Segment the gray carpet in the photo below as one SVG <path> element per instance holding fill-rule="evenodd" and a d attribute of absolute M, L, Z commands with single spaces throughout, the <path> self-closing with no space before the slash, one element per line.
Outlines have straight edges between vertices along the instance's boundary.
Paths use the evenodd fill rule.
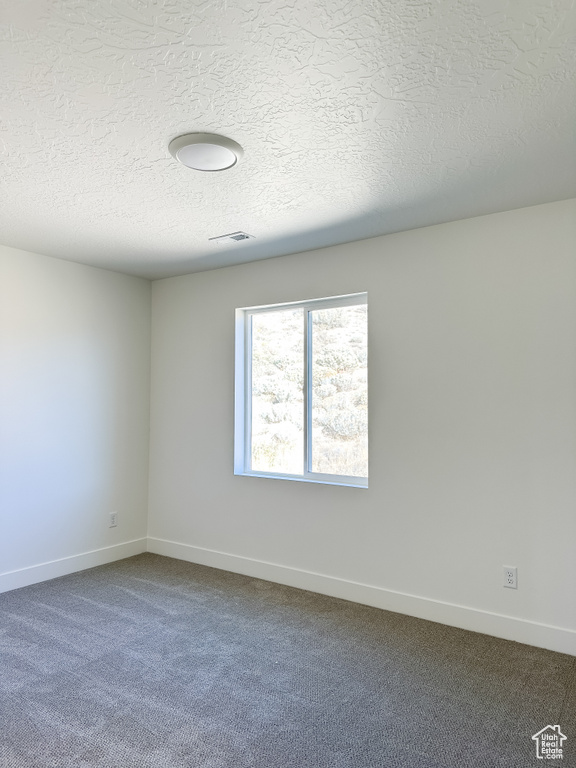
<path fill-rule="evenodd" d="M 525 768 L 540 765 L 531 736 L 548 724 L 559 724 L 567 738 L 562 768 L 576 765 L 576 658 L 563 655 L 163 557 L 147 554 L 0 595 L 0 768 L 457 768 Z"/>

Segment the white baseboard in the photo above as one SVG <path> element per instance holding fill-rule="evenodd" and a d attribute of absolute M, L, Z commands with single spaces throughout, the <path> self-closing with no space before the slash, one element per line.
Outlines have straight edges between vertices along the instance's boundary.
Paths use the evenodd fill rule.
<path fill-rule="evenodd" d="M 147 551 L 157 554 L 217 568 L 363 604 L 509 640 L 576 656 L 576 632 L 569 629 L 539 623 L 430 599 L 267 562 L 156 538 L 149 537 Z"/>
<path fill-rule="evenodd" d="M 147 538 L 143 538 L 75 555 L 0 574 L 0 593 L 90 568 L 133 556 L 147 551 Z"/>

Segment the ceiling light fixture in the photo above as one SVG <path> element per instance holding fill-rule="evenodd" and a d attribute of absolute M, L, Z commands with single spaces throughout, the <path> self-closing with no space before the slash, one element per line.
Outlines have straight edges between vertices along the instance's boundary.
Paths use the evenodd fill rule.
<path fill-rule="evenodd" d="M 219 171 L 228 169 L 234 166 L 243 156 L 243 150 L 241 146 L 232 140 L 219 135 L 204 133 L 193 133 L 174 138 L 168 146 L 171 155 L 188 168 L 203 171 Z"/>

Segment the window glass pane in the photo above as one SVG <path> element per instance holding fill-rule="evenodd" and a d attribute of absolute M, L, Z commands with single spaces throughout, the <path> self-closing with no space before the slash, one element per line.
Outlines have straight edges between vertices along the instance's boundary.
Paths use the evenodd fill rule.
<path fill-rule="evenodd" d="M 251 470 L 291 474 L 303 474 L 303 416 L 304 338 L 302 309 L 292 309 L 252 314 L 252 377 Z"/>
<path fill-rule="evenodd" d="M 311 468 L 313 472 L 364 477 L 368 477 L 367 372 L 367 305 L 358 305 L 311 311 L 312 327 L 312 413 Z"/>

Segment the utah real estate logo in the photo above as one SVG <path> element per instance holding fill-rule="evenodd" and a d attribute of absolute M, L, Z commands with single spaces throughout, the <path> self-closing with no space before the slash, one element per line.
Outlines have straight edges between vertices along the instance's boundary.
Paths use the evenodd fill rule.
<path fill-rule="evenodd" d="M 541 759 L 554 760 L 563 759 L 563 743 L 567 738 L 561 731 L 559 725 L 548 725 L 532 736 L 532 738 L 536 743 L 536 758 Z"/>

